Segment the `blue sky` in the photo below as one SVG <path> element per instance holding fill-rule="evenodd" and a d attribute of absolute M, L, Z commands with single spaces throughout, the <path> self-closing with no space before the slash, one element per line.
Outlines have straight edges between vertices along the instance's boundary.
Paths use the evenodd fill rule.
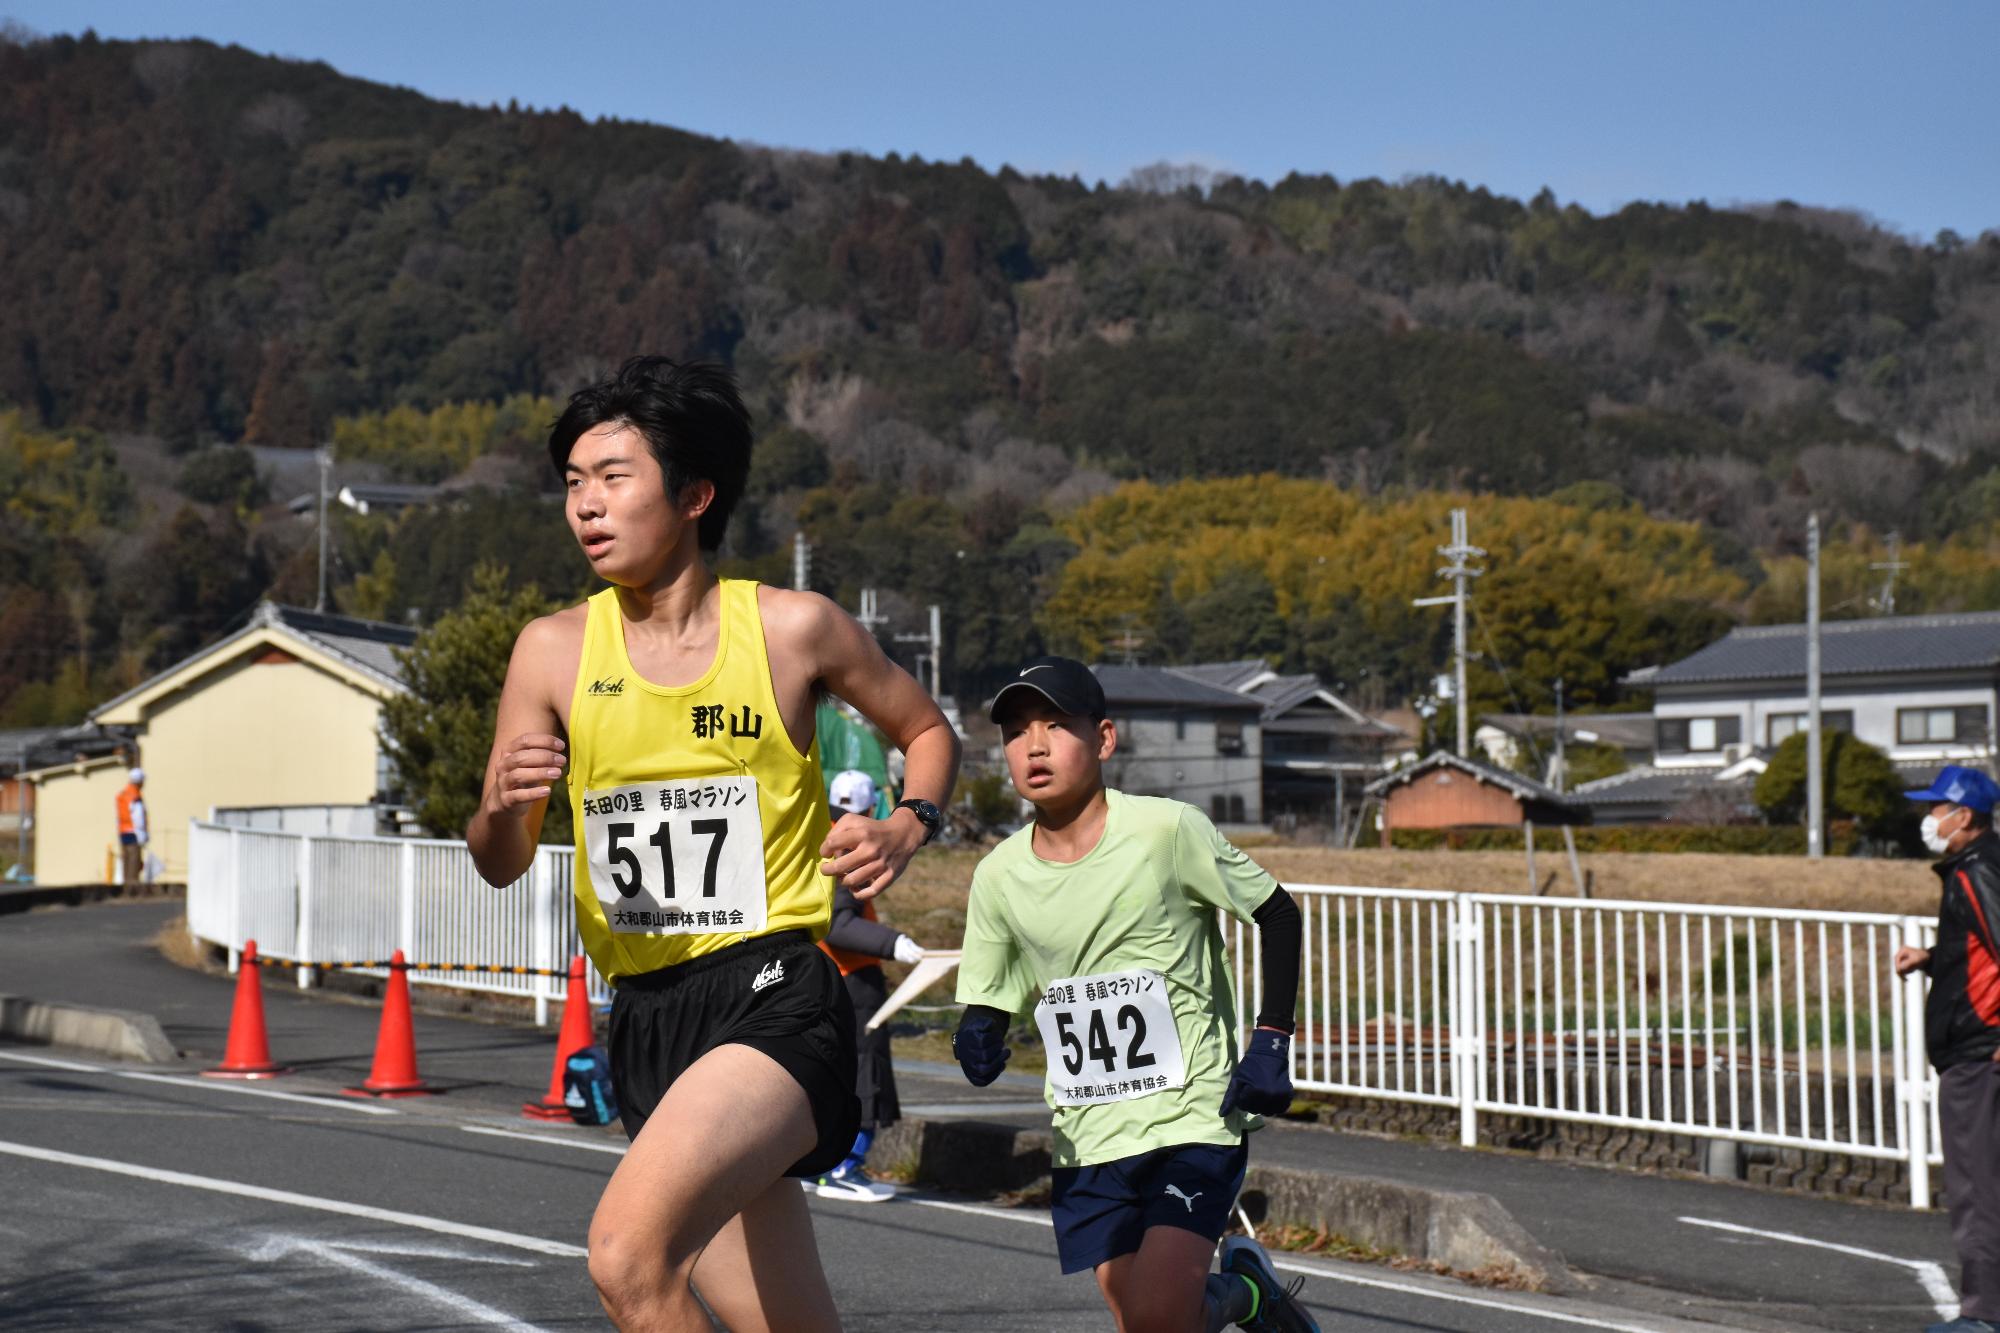
<path fill-rule="evenodd" d="M 1999 4 L 1988 0 L 1740 0 L 1255 4 L 1237 8 L 1162 1 L 979 6 L 885 0 L 843 6 L 753 0 L 636 4 L 437 0 L 278 0 L 0 0 L 0 13 L 44 34 L 94 28 L 103 36 L 197 36 L 274 54 L 325 61 L 344 72 L 462 101 L 560 105 L 777 146 L 907 153 L 1119 181 L 1134 166 L 1172 159 L 1274 180 L 1292 169 L 1349 177 L 1439 174 L 1525 198 L 1547 184 L 1561 200 L 1604 212 L 1635 199 L 1726 203 L 1779 200 L 1861 209 L 1900 231 L 1927 239 L 1944 227 L 1969 236 L 2000 226 Z"/>

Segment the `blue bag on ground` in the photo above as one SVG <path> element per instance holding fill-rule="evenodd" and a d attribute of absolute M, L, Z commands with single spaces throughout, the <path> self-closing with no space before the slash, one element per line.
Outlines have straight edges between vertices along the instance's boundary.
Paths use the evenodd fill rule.
<path fill-rule="evenodd" d="M 620 1118 L 610 1072 L 610 1061 L 606 1049 L 600 1045 L 593 1045 L 572 1053 L 566 1060 L 563 1077 L 563 1100 L 574 1122 L 585 1125 L 600 1125 L 610 1123 Z"/>

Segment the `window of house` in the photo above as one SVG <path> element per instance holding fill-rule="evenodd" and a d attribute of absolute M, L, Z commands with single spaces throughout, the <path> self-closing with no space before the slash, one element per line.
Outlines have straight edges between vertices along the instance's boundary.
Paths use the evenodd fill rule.
<path fill-rule="evenodd" d="M 1771 714 L 1767 720 L 1767 744 L 1775 748 L 1790 736 L 1807 729 L 1808 715 L 1804 712 Z M 1853 714 L 1851 710 L 1823 710 L 1821 716 L 1823 729 L 1853 733 Z"/>
<path fill-rule="evenodd" d="M 1983 742 L 1988 736 L 1987 708 L 1983 705 L 1899 709 L 1897 713 L 1897 740 L 1903 744 L 1939 743 L 1949 742 L 1967 744 Z"/>
<path fill-rule="evenodd" d="M 1226 822 L 1228 818 L 1228 802 L 1225 794 L 1218 792 L 1211 796 L 1211 817 L 1214 822 Z"/>
<path fill-rule="evenodd" d="M 1186 720 L 1185 716 L 1176 716 L 1175 721 L 1175 740 L 1185 740 L 1187 731 Z"/>
<path fill-rule="evenodd" d="M 1663 754 L 1698 753 L 1714 753 L 1726 746 L 1738 744 L 1741 738 L 1741 718 L 1736 716 L 1717 717 L 1661 718 L 1656 723 L 1656 742 L 1658 751 Z"/>
<path fill-rule="evenodd" d="M 1229 818 L 1231 822 L 1240 823 L 1246 819 L 1246 803 L 1244 797 L 1239 794 L 1233 794 L 1228 797 Z"/>
<path fill-rule="evenodd" d="M 1216 724 L 1216 746 L 1218 753 L 1239 754 L 1244 750 L 1243 725 L 1240 721 L 1230 720 L 1218 720 Z"/>

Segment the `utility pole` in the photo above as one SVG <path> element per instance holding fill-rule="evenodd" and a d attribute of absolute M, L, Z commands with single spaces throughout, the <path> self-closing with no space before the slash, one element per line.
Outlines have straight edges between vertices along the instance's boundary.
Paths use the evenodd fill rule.
<path fill-rule="evenodd" d="M 1871 562 L 1870 570 L 1886 572 L 1882 590 L 1876 600 L 1876 608 L 1879 614 L 1892 617 L 1895 613 L 1895 586 L 1899 572 L 1909 567 L 1907 562 L 1901 559 L 1899 534 L 1891 533 L 1888 538 L 1888 560 L 1881 562 Z"/>
<path fill-rule="evenodd" d="M 929 671 L 930 691 L 934 699 L 941 698 L 941 685 L 940 666 L 942 651 L 941 620 L 941 606 L 932 603 L 929 607 L 929 633 L 913 634 L 898 634 L 893 637 L 899 642 L 925 643 L 929 646 L 927 652 Z"/>
<path fill-rule="evenodd" d="M 1821 696 L 1820 559 L 1820 539 L 1818 519 L 1815 512 L 1808 519 L 1807 635 L 1807 738 L 1806 743 L 1807 805 L 1807 856 L 1813 860 L 1824 856 L 1823 840 L 1824 816 Z"/>
<path fill-rule="evenodd" d="M 804 591 L 809 589 L 809 579 L 811 563 L 811 547 L 802 530 L 796 532 L 793 545 L 793 586 L 795 590 Z"/>
<path fill-rule="evenodd" d="M 327 610 L 328 598 L 329 530 L 328 526 L 329 484 L 332 455 L 331 446 L 323 446 L 315 451 L 319 472 L 318 517 L 318 578 L 316 611 L 323 613 Z"/>
<path fill-rule="evenodd" d="M 1553 787 L 1557 793 L 1565 792 L 1567 779 L 1564 722 L 1565 718 L 1564 699 L 1564 681 L 1559 677 L 1554 683 L 1554 691 L 1556 707 L 1556 724 L 1555 739 L 1556 755 Z"/>
<path fill-rule="evenodd" d="M 1451 604 L 1454 608 L 1455 693 L 1457 708 L 1457 755 L 1469 757 L 1469 735 L 1466 675 L 1466 611 L 1469 580 L 1483 575 L 1485 569 L 1468 567 L 1466 560 L 1484 557 L 1487 552 L 1469 544 L 1466 509 L 1451 510 L 1452 540 L 1451 545 L 1438 547 L 1437 552 L 1452 562 L 1437 571 L 1438 577 L 1453 580 L 1454 592 L 1448 596 L 1414 599 L 1413 604 L 1418 607 Z"/>
<path fill-rule="evenodd" d="M 879 612 L 877 593 L 874 588 L 863 588 L 860 593 L 860 607 L 855 619 L 872 634 L 876 626 L 886 622 L 887 617 Z"/>

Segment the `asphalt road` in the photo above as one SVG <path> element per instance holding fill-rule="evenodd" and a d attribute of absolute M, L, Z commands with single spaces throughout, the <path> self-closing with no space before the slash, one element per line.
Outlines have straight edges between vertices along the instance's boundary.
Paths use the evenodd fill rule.
<path fill-rule="evenodd" d="M 0 991 L 155 1012 L 187 1057 L 175 1066 L 143 1067 L 46 1047 L 0 1046 L 0 1326 L 12 1328 L 393 1329 L 603 1326 L 581 1259 L 585 1224 L 623 1141 L 608 1132 L 526 1122 L 517 1107 L 546 1086 L 553 1034 L 418 1014 L 417 1041 L 423 1072 L 449 1090 L 445 1096 L 385 1104 L 341 1098 L 337 1089 L 366 1075 L 379 1012 L 372 1005 L 301 994 L 275 977 L 265 991 L 274 1053 L 301 1071 L 285 1080 L 248 1086 L 194 1078 L 221 1051 L 230 984 L 167 964 L 146 942 L 178 905 L 136 903 L 0 918 Z M 1935 1320 L 1951 1247 L 1942 1216 L 1280 1126 L 1254 1140 L 1257 1160 L 1489 1192 L 1589 1280 L 1583 1296 L 1559 1299 L 1503 1293 L 1371 1266 L 1288 1258 L 1326 1329 L 1680 1329 L 1684 1327 L 1907 1329 Z M 1046 1212 L 915 1193 L 881 1205 L 814 1199 L 820 1247 L 850 1329 L 1102 1329 L 1109 1325 L 1089 1277 L 1059 1277 Z M 904 1102 L 925 1111 L 1045 1123 L 1035 1080 L 1012 1077 L 981 1094 L 940 1066 L 905 1065 Z"/>

